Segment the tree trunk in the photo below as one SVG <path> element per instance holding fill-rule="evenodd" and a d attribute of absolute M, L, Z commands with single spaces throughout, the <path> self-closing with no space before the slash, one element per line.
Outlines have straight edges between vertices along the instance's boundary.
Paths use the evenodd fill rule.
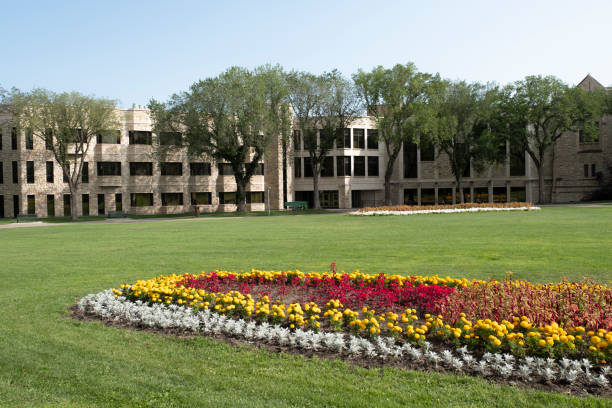
<path fill-rule="evenodd" d="M 319 193 L 319 166 L 318 166 L 314 164 L 312 165 L 313 175 L 313 203 L 314 209 L 321 209 Z"/>
<path fill-rule="evenodd" d="M 69 183 L 70 197 L 71 217 L 72 221 L 77 220 L 77 190 L 76 186 L 73 186 L 72 183 Z"/>
<path fill-rule="evenodd" d="M 386 206 L 388 206 L 392 205 L 391 192 L 391 180 L 393 169 L 393 162 L 392 164 L 390 159 L 389 161 L 385 172 L 384 185 L 385 183 L 385 195 L 384 202 Z"/>
<path fill-rule="evenodd" d="M 237 178 L 236 181 L 237 188 L 236 197 L 237 211 L 240 212 L 246 212 L 246 196 L 245 192 L 246 190 L 246 186 L 243 180 Z"/>
<path fill-rule="evenodd" d="M 556 185 L 555 164 L 555 144 L 553 143 L 551 151 L 551 170 L 552 178 L 550 194 L 550 201 L 554 203 L 554 199 L 556 192 Z"/>

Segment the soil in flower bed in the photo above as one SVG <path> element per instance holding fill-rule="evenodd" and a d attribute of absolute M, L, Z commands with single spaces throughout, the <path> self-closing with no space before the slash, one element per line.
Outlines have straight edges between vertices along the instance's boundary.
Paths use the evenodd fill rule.
<path fill-rule="evenodd" d="M 597 387 L 583 380 L 577 381 L 573 384 L 559 384 L 541 381 L 532 381 L 528 382 L 515 379 L 507 379 L 498 375 L 490 375 L 485 378 L 470 372 L 460 372 L 448 369 L 442 366 L 437 366 L 425 360 L 417 362 L 404 358 L 384 360 L 379 358 L 356 357 L 345 352 L 339 353 L 324 351 L 305 350 L 298 347 L 284 346 L 249 341 L 222 334 L 205 336 L 238 347 L 245 347 L 250 350 L 258 349 L 276 353 L 285 353 L 293 355 L 300 355 L 312 358 L 323 358 L 331 360 L 341 360 L 350 364 L 368 369 L 378 369 L 390 367 L 428 372 L 445 373 L 460 375 L 468 375 L 499 384 L 519 387 L 523 389 L 534 389 L 560 393 L 577 396 L 584 396 L 589 394 L 607 398 L 612 398 L 612 387 Z M 200 335 L 187 330 L 175 329 L 157 329 L 145 327 L 124 321 L 100 317 L 94 314 L 82 312 L 75 304 L 68 309 L 71 318 L 81 321 L 99 321 L 110 327 L 188 338 L 195 337 Z M 433 343 L 431 349 L 436 352 L 440 352 L 446 349 L 442 345 Z M 475 353 L 474 356 L 479 358 L 482 356 Z"/>

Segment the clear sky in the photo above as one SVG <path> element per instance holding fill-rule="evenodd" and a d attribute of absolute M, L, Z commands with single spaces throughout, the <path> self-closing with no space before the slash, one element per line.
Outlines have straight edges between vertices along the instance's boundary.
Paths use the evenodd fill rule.
<path fill-rule="evenodd" d="M 360 0 L 344 1 L 255 1 L 131 1 L 127 0 L 31 1 L 5 1 L 0 5 L 1 52 L 0 57 L 0 87 L 27 90 L 40 86 L 56 91 L 75 91 L 116 99 L 126 108 L 133 103 L 145 105 L 152 98 L 164 100 L 173 93 L 185 90 L 196 80 L 217 75 L 231 65 L 251 67 L 266 63 L 279 63 L 287 69 L 305 70 L 317 73 L 337 68 L 348 76 L 360 68 L 368 70 L 377 65 L 389 66 L 413 61 L 421 71 L 439 73 L 445 78 L 506 83 L 534 74 L 554 75 L 570 84 L 577 84 L 588 72 L 606 86 L 612 86 L 612 0 L 590 1 L 541 0 L 423 1 Z"/>

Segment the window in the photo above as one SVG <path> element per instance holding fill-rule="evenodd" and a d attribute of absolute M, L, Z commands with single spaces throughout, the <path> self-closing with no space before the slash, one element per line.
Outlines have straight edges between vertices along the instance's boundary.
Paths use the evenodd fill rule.
<path fill-rule="evenodd" d="M 514 177 L 515 176 L 525 176 L 526 172 L 525 171 L 525 152 L 521 149 L 511 144 L 510 147 L 510 176 Z"/>
<path fill-rule="evenodd" d="M 3 162 L 0 162 L 0 184 L 3 184 Z"/>
<path fill-rule="evenodd" d="M 162 206 L 178 206 L 183 205 L 183 193 L 163 193 L 161 194 Z"/>
<path fill-rule="evenodd" d="M 89 216 L 89 194 L 82 194 L 82 215 L 85 216 Z"/>
<path fill-rule="evenodd" d="M 352 172 L 351 171 L 351 157 L 349 156 L 338 156 L 337 159 L 337 176 L 341 177 L 342 176 L 351 176 Z"/>
<path fill-rule="evenodd" d="M 452 194 L 453 190 L 452 188 L 439 188 L 438 191 L 438 204 L 444 205 L 445 204 L 452 204 L 453 200 Z"/>
<path fill-rule="evenodd" d="M 233 174 L 233 170 L 230 163 L 219 163 L 217 164 L 218 168 L 218 172 L 220 176 L 232 176 Z"/>
<path fill-rule="evenodd" d="M 12 180 L 13 184 L 17 184 L 18 182 L 18 163 L 17 161 L 13 161 L 12 164 Z"/>
<path fill-rule="evenodd" d="M 5 209 L 4 196 L 2 195 L 0 195 L 0 218 L 5 218 Z"/>
<path fill-rule="evenodd" d="M 97 162 L 97 176 L 121 176 L 121 162 Z"/>
<path fill-rule="evenodd" d="M 332 156 L 328 156 L 323 158 L 323 160 L 321 164 L 321 177 L 333 177 L 334 175 L 334 159 Z"/>
<path fill-rule="evenodd" d="M 434 205 L 435 203 L 435 190 L 432 188 L 424 188 L 426 189 L 421 189 L 421 205 Z"/>
<path fill-rule="evenodd" d="M 53 137 L 53 133 L 52 129 L 46 129 L 45 134 L 45 146 L 46 150 L 52 150 L 53 146 L 53 141 L 54 143 Z"/>
<path fill-rule="evenodd" d="M 46 181 L 49 183 L 53 183 L 54 181 L 54 162 L 52 161 L 47 161 L 46 164 Z"/>
<path fill-rule="evenodd" d="M 344 128 L 346 129 L 342 129 L 341 133 L 342 134 L 337 137 L 337 147 L 340 149 L 347 148 L 351 148 L 351 133 L 349 128 Z"/>
<path fill-rule="evenodd" d="M 98 194 L 97 197 L 97 204 L 98 212 L 97 210 L 98 215 L 104 215 L 105 213 L 105 195 L 103 194 Z"/>
<path fill-rule="evenodd" d="M 493 202 L 498 203 L 506 202 L 507 200 L 507 191 L 506 187 L 493 187 Z"/>
<path fill-rule="evenodd" d="M 115 211 L 121 212 L 122 210 L 122 194 L 118 193 L 119 194 L 115 194 Z"/>
<path fill-rule="evenodd" d="M 293 130 L 293 136 L 294 150 L 296 151 L 300 151 L 303 149 L 302 148 L 301 141 L 302 143 L 301 136 L 301 131 L 299 130 Z"/>
<path fill-rule="evenodd" d="M 353 129 L 353 148 L 360 149 L 365 148 L 365 129 Z"/>
<path fill-rule="evenodd" d="M 47 195 L 46 198 L 47 212 L 47 216 L 50 217 L 55 217 L 55 199 L 54 195 Z"/>
<path fill-rule="evenodd" d="M 89 171 L 88 162 L 83 162 L 82 173 L 82 183 L 87 184 L 89 181 Z"/>
<path fill-rule="evenodd" d="M 421 161 L 434 161 L 435 159 L 435 147 L 432 141 L 428 139 L 424 138 L 423 138 L 420 143 L 420 152 L 421 156 L 420 157 Z"/>
<path fill-rule="evenodd" d="M 404 204 L 407 205 L 417 205 L 418 203 L 418 194 L 417 189 L 404 189 Z"/>
<path fill-rule="evenodd" d="M 19 195 L 13 195 L 13 211 L 14 217 L 17 217 L 20 213 L 20 208 Z"/>
<path fill-rule="evenodd" d="M 220 192 L 218 193 L 219 199 L 219 204 L 236 204 L 236 193 L 234 192 Z"/>
<path fill-rule="evenodd" d="M 71 202 L 70 195 L 68 194 L 64 194 L 63 196 L 64 216 L 66 217 L 70 217 L 71 215 Z"/>
<path fill-rule="evenodd" d="M 326 190 L 324 191 L 320 191 L 319 194 L 320 200 L 320 204 L 322 208 L 339 208 L 339 198 L 338 200 L 339 195 L 338 190 Z"/>
<path fill-rule="evenodd" d="M 312 161 L 310 157 L 305 157 L 303 158 L 304 164 L 304 177 L 313 177 L 313 174 Z"/>
<path fill-rule="evenodd" d="M 106 130 L 97 134 L 97 143 L 100 144 L 120 144 L 121 140 L 121 134 L 120 130 Z"/>
<path fill-rule="evenodd" d="M 189 164 L 190 168 L 190 172 L 191 176 L 210 176 L 211 174 L 211 165 L 210 163 L 198 162 L 193 162 Z"/>
<path fill-rule="evenodd" d="M 596 164 L 591 164 L 591 177 L 596 177 Z"/>
<path fill-rule="evenodd" d="M 302 177 L 302 171 L 301 164 L 302 160 L 301 157 L 295 157 L 294 160 L 294 177 L 297 178 L 298 178 Z"/>
<path fill-rule="evenodd" d="M 17 130 L 14 126 L 11 131 L 11 144 L 12 150 L 17 150 L 18 143 L 17 142 Z"/>
<path fill-rule="evenodd" d="M 69 182 L 68 175 L 63 171 L 62 170 L 63 177 L 63 181 L 64 183 L 68 183 Z"/>
<path fill-rule="evenodd" d="M 352 159 L 354 160 L 354 164 L 353 175 L 356 176 L 365 176 L 365 157 L 363 156 L 356 156 Z"/>
<path fill-rule="evenodd" d="M 404 174 L 404 178 L 418 178 L 417 155 L 417 145 L 414 143 L 404 143 L 403 150 L 403 160 Z"/>
<path fill-rule="evenodd" d="M 182 144 L 182 134 L 179 132 L 161 132 L 159 136 L 159 139 L 160 145 L 171 146 L 181 146 Z"/>
<path fill-rule="evenodd" d="M 211 194 L 210 192 L 192 192 L 191 195 L 191 204 L 194 205 L 209 205 L 212 203 L 212 199 Z"/>
<path fill-rule="evenodd" d="M 262 163 L 258 163 L 256 168 L 255 169 L 253 173 L 253 175 L 264 175 L 264 164 Z"/>
<path fill-rule="evenodd" d="M 266 202 L 264 200 L 264 192 L 246 192 L 246 200 L 248 204 L 262 203 Z"/>
<path fill-rule="evenodd" d="M 130 176 L 152 176 L 152 162 L 131 162 L 129 163 L 130 167 Z"/>
<path fill-rule="evenodd" d="M 130 203 L 132 207 L 138 207 L 153 206 L 153 194 L 151 193 L 131 193 L 130 196 Z"/>
<path fill-rule="evenodd" d="M 132 130 L 128 132 L 129 140 L 129 144 L 132 145 L 138 144 L 145 145 L 152 145 L 152 132 L 148 131 L 138 131 Z"/>
<path fill-rule="evenodd" d="M 163 162 L 165 163 L 161 163 L 161 175 L 164 176 L 182 176 L 182 163 L 180 162 Z"/>
<path fill-rule="evenodd" d="M 525 187 L 511 187 L 510 196 L 510 201 L 515 202 L 525 202 L 526 200 L 526 191 Z"/>
<path fill-rule="evenodd" d="M 27 150 L 33 150 L 33 134 L 31 129 L 27 129 L 25 135 L 25 146 Z"/>
<path fill-rule="evenodd" d="M 34 215 L 36 214 L 35 197 L 34 195 L 27 195 L 27 214 L 30 215 Z"/>
<path fill-rule="evenodd" d="M 379 175 L 379 157 L 375 156 L 368 156 L 367 158 L 368 176 L 371 177 L 378 177 Z"/>
<path fill-rule="evenodd" d="M 474 201 L 472 202 L 479 203 L 485 203 L 489 202 L 489 198 L 488 189 L 487 187 L 478 187 L 474 188 Z"/>
<path fill-rule="evenodd" d="M 368 129 L 367 132 L 367 149 L 376 150 L 378 150 L 379 147 L 378 142 L 378 130 L 376 129 Z"/>
<path fill-rule="evenodd" d="M 584 176 L 586 179 L 589 175 L 589 166 L 588 164 L 584 164 Z"/>
<path fill-rule="evenodd" d="M 26 177 L 27 183 L 31 184 L 34 183 L 34 162 L 32 161 L 27 161 L 26 164 Z"/>

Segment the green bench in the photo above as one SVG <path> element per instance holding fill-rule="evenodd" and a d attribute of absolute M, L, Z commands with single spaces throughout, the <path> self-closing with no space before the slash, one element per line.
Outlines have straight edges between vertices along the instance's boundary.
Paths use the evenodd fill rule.
<path fill-rule="evenodd" d="M 107 217 L 110 218 L 122 218 L 127 217 L 128 214 L 126 212 L 118 211 L 109 211 Z"/>
<path fill-rule="evenodd" d="M 285 208 L 294 210 L 305 209 L 308 207 L 308 203 L 304 201 L 294 201 L 292 202 L 285 202 L 284 204 Z"/>
<path fill-rule="evenodd" d="M 18 223 L 23 220 L 30 221 L 36 220 L 37 219 L 37 215 L 33 214 L 18 214 L 16 218 L 17 222 Z"/>

